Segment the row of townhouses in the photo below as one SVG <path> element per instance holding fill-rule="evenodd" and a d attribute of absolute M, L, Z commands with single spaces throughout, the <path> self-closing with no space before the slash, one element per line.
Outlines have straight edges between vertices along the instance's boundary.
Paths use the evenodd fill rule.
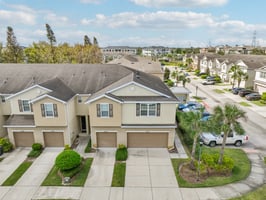
<path fill-rule="evenodd" d="M 15 147 L 28 147 L 37 142 L 42 144 L 46 147 L 61 147 L 72 144 L 80 133 L 90 134 L 93 147 L 117 147 L 120 143 L 130 147 L 166 147 L 173 146 L 176 126 L 175 116 L 177 99 L 159 77 L 117 64 L 45 64 L 0 64 L 0 94 L 1 98 L 0 107 L 0 136 L 9 138 Z"/>
<path fill-rule="evenodd" d="M 230 54 L 224 56 L 216 54 L 198 54 L 196 55 L 187 55 L 183 57 L 183 62 L 187 62 L 186 61 L 189 57 L 193 60 L 192 64 L 195 69 L 200 69 L 201 73 L 207 72 L 208 69 L 211 75 L 216 75 L 220 76 L 223 81 L 231 83 L 233 81 L 231 77 L 232 77 L 232 73 L 229 72 L 232 66 L 236 65 L 240 67 L 240 69 L 248 75 L 248 78 L 245 82 L 243 79 L 241 86 L 246 87 L 252 88 L 260 93 L 266 92 L 266 56 L 254 55 Z"/>

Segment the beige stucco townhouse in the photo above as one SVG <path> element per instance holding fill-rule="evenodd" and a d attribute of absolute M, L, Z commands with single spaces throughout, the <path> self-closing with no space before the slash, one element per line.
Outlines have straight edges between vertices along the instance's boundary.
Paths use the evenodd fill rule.
<path fill-rule="evenodd" d="M 1 97 L 0 108 L 0 121 L 1 125 L 0 136 L 7 136 L 16 147 L 30 146 L 35 142 L 41 143 L 46 147 L 60 147 L 66 145 L 71 145 L 81 132 L 90 135 L 93 147 L 115 147 L 121 144 L 131 147 L 168 147 L 173 145 L 176 125 L 175 114 L 177 99 L 158 77 L 119 65 L 113 64 L 80 65 L 66 64 L 0 64 L 0 93 Z"/>

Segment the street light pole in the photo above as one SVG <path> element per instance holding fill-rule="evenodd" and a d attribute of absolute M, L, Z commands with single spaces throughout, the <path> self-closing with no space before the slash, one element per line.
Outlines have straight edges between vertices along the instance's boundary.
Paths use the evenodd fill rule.
<path fill-rule="evenodd" d="M 198 164 L 197 175 L 197 181 L 201 180 L 200 179 L 200 167 L 201 153 L 201 148 L 203 144 L 204 143 L 200 141 L 199 145 L 200 143 L 199 152 Z"/>
<path fill-rule="evenodd" d="M 196 98 L 197 96 L 198 86 L 196 86 Z"/>

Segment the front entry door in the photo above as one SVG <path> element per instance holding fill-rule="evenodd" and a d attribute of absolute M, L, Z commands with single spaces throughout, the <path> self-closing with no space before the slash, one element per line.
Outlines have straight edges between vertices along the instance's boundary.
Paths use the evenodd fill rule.
<path fill-rule="evenodd" d="M 81 131 L 82 133 L 86 133 L 86 117 L 85 116 L 81 116 L 80 118 L 81 126 Z"/>

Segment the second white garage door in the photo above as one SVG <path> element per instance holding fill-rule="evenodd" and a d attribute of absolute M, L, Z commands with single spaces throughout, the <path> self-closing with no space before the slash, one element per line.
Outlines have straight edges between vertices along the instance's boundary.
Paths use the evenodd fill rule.
<path fill-rule="evenodd" d="M 127 134 L 127 146 L 130 148 L 167 148 L 168 144 L 168 133 L 166 132 L 131 132 Z"/>

